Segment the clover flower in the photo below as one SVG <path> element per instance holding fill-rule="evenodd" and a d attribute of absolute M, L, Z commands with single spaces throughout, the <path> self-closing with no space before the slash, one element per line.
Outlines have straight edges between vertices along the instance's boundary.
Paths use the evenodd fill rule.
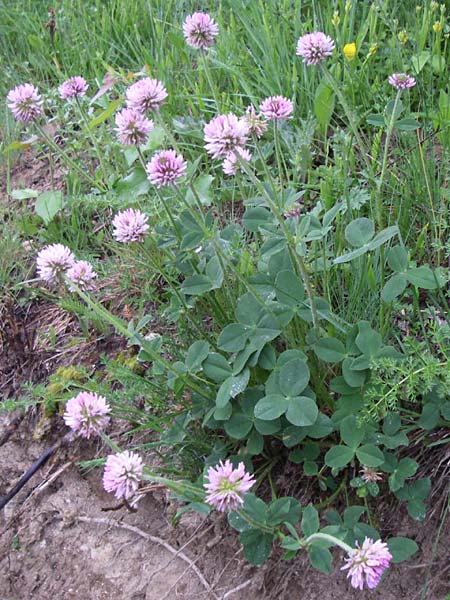
<path fill-rule="evenodd" d="M 204 127 L 204 133 L 205 149 L 214 159 L 222 156 L 226 157 L 229 153 L 233 151 L 238 147 L 243 147 L 248 140 L 249 128 L 247 122 L 242 117 L 241 119 L 232 113 L 227 114 L 221 114 L 215 117 L 208 123 Z"/>
<path fill-rule="evenodd" d="M 147 77 L 138 81 L 127 88 L 125 94 L 128 107 L 142 113 L 152 110 L 158 109 L 168 95 L 166 90 L 162 83 L 158 80 Z"/>
<path fill-rule="evenodd" d="M 388 81 L 394 88 L 398 90 L 402 90 L 408 88 L 410 88 L 416 85 L 416 81 L 415 78 L 405 73 L 396 73 L 389 76 Z"/>
<path fill-rule="evenodd" d="M 58 282 L 60 276 L 73 266 L 75 258 L 70 249 L 61 244 L 52 244 L 44 247 L 38 252 L 36 260 L 38 276 L 48 283 L 53 284 Z"/>
<path fill-rule="evenodd" d="M 17 86 L 10 90 L 7 95 L 8 106 L 16 119 L 17 121 L 28 122 L 33 121 L 36 117 L 42 113 L 42 100 L 37 88 L 29 83 L 25 83 Z"/>
<path fill-rule="evenodd" d="M 117 126 L 115 129 L 119 140 L 123 145 L 140 145 L 146 143 L 148 134 L 153 128 L 154 124 L 152 120 L 148 119 L 141 113 L 132 108 L 125 108 L 115 115 L 115 122 Z"/>
<path fill-rule="evenodd" d="M 297 43 L 296 54 L 303 57 L 303 63 L 310 65 L 318 64 L 332 54 L 334 47 L 334 43 L 331 37 L 321 32 L 313 32 L 301 36 Z"/>
<path fill-rule="evenodd" d="M 95 393 L 82 391 L 76 396 L 68 400 L 63 417 L 66 425 L 70 427 L 75 432 L 82 437 L 89 439 L 93 435 L 99 434 L 108 424 L 110 419 L 108 415 L 111 409 L 104 397 Z"/>
<path fill-rule="evenodd" d="M 392 556 L 388 548 L 387 544 L 378 540 L 374 542 L 371 538 L 366 537 L 361 547 L 356 541 L 356 547 L 347 553 L 346 564 L 340 570 L 350 569 L 346 577 L 351 578 L 351 583 L 352 587 L 362 590 L 365 583 L 369 589 L 376 588 L 383 573 L 389 566 Z"/>
<path fill-rule="evenodd" d="M 255 482 L 253 476 L 246 472 L 244 463 L 240 462 L 235 470 L 230 460 L 226 460 L 224 464 L 221 460 L 216 467 L 209 467 L 207 474 L 207 481 L 204 485 L 207 494 L 205 499 L 207 503 L 211 505 L 221 512 L 236 510 L 239 506 L 243 504 L 243 495 L 248 492 Z"/>
<path fill-rule="evenodd" d="M 276 120 L 283 119 L 287 118 L 291 116 L 293 112 L 293 105 L 292 101 L 280 95 L 269 97 L 262 101 L 259 108 L 261 113 L 263 114 L 266 119 L 272 119 Z"/>
<path fill-rule="evenodd" d="M 151 183 L 159 187 L 173 183 L 185 174 L 187 164 L 184 160 L 182 154 L 177 154 L 175 150 L 164 150 L 155 154 L 146 166 L 147 177 Z"/>
<path fill-rule="evenodd" d="M 247 107 L 246 112 L 243 118 L 247 125 L 250 135 L 254 135 L 259 138 L 262 136 L 267 129 L 267 122 L 265 118 L 261 113 L 257 113 L 255 108 L 252 104 Z"/>
<path fill-rule="evenodd" d="M 245 172 L 245 171 L 240 163 L 238 154 L 242 160 L 247 162 L 251 160 L 251 155 L 249 151 L 244 148 L 237 147 L 234 151 L 229 153 L 226 157 L 222 164 L 223 172 L 227 175 L 235 175 L 239 167 L 241 171 Z"/>
<path fill-rule="evenodd" d="M 88 88 L 88 85 L 85 79 L 81 76 L 73 76 L 67 80 L 62 83 L 58 88 L 59 95 L 63 99 L 69 99 L 75 97 L 80 97 L 85 95 Z"/>
<path fill-rule="evenodd" d="M 89 290 L 93 288 L 93 280 L 97 277 L 97 273 L 93 269 L 91 264 L 84 260 L 77 260 L 66 272 L 66 277 L 75 284 L 82 290 Z M 69 283 L 68 287 L 70 291 L 75 291 L 75 288 Z"/>
<path fill-rule="evenodd" d="M 370 483 L 379 481 L 383 480 L 383 477 L 381 473 L 376 471 L 375 469 L 370 467 L 364 466 L 363 465 L 360 471 L 361 477 L 361 479 L 366 483 Z"/>
<path fill-rule="evenodd" d="M 210 47 L 214 42 L 214 37 L 218 35 L 218 26 L 214 20 L 206 13 L 200 12 L 196 12 L 191 15 L 187 16 L 183 24 L 183 33 L 187 44 L 192 47 L 198 49 L 204 49 Z"/>
<path fill-rule="evenodd" d="M 129 208 L 118 213 L 114 218 L 112 222 L 113 228 L 114 226 L 113 236 L 118 242 L 127 243 L 137 241 L 141 241 L 149 228 L 148 221 L 148 216 L 136 209 Z"/>
<path fill-rule="evenodd" d="M 134 496 L 138 488 L 143 471 L 143 461 L 139 455 L 130 451 L 125 451 L 118 454 L 108 456 L 105 465 L 103 476 L 103 486 L 106 491 L 114 493 L 116 498 L 124 498 L 128 500 Z"/>

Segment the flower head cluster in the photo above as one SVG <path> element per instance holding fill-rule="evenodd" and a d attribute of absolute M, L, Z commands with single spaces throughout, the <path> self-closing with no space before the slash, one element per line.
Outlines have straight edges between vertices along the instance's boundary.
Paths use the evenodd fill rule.
<path fill-rule="evenodd" d="M 258 139 L 262 136 L 267 129 L 267 121 L 265 117 L 261 113 L 257 113 L 255 108 L 252 104 L 247 107 L 246 112 L 243 118 L 248 126 L 248 131 L 250 135 L 255 135 Z"/>
<path fill-rule="evenodd" d="M 69 99 L 75 97 L 80 97 L 85 95 L 88 88 L 88 85 L 85 79 L 81 76 L 73 76 L 67 80 L 62 83 L 58 88 L 59 95 L 63 99 Z"/>
<path fill-rule="evenodd" d="M 147 176 L 150 182 L 159 188 L 159 187 L 173 183 L 185 174 L 187 164 L 184 160 L 182 154 L 177 154 L 175 150 L 164 150 L 155 154 L 146 166 Z"/>
<path fill-rule="evenodd" d="M 93 281 L 97 276 L 97 274 L 90 263 L 84 260 L 77 260 L 66 272 L 66 277 L 82 290 L 91 290 L 93 287 Z M 69 282 L 69 291 L 75 291 L 75 288 Z"/>
<path fill-rule="evenodd" d="M 243 504 L 243 495 L 248 492 L 255 482 L 253 476 L 246 472 L 244 463 L 240 462 L 235 470 L 230 460 L 226 460 L 224 464 L 222 461 L 215 467 L 209 467 L 207 474 L 207 481 L 204 485 L 207 494 L 205 499 L 207 503 L 211 505 L 221 512 L 236 510 L 239 506 Z"/>
<path fill-rule="evenodd" d="M 310 65 L 318 64 L 332 54 L 334 47 L 334 43 L 331 37 L 321 32 L 315 32 L 311 33 L 305 34 L 298 39 L 296 50 L 296 54 L 303 57 L 303 63 Z"/>
<path fill-rule="evenodd" d="M 402 89 L 410 88 L 416 85 L 416 81 L 415 78 L 405 73 L 396 73 L 389 76 L 388 80 L 391 85 L 398 90 Z"/>
<path fill-rule="evenodd" d="M 239 167 L 243 172 L 243 168 L 240 164 L 239 157 L 244 161 L 248 162 L 251 158 L 250 152 L 244 148 L 238 147 L 233 151 L 229 153 L 226 157 L 222 164 L 223 172 L 227 175 L 235 175 Z"/>
<path fill-rule="evenodd" d="M 137 241 L 141 241 L 149 228 L 147 215 L 136 209 L 129 208 L 118 213 L 114 218 L 112 222 L 113 228 L 114 226 L 113 236 L 118 242 L 127 243 Z"/>
<path fill-rule="evenodd" d="M 142 113 L 152 110 L 158 109 L 168 95 L 166 90 L 162 83 L 158 80 L 147 77 L 140 80 L 128 87 L 125 93 L 128 107 Z"/>
<path fill-rule="evenodd" d="M 259 108 L 261 113 L 267 119 L 272 119 L 276 120 L 288 118 L 292 115 L 293 111 L 293 105 L 292 101 L 280 95 L 269 97 L 262 101 Z"/>
<path fill-rule="evenodd" d="M 94 393 L 82 391 L 76 396 L 68 400 L 63 417 L 66 424 L 75 432 L 82 437 L 89 439 L 93 435 L 99 434 L 108 424 L 110 419 L 108 415 L 111 409 L 104 397 Z"/>
<path fill-rule="evenodd" d="M 204 49 L 210 47 L 214 42 L 214 37 L 218 35 L 218 26 L 214 20 L 206 13 L 200 12 L 196 12 L 191 15 L 187 16 L 183 24 L 183 33 L 187 44 L 192 47 L 198 49 Z"/>
<path fill-rule="evenodd" d="M 361 547 L 356 541 L 356 547 L 348 553 L 345 564 L 340 570 L 350 569 L 346 577 L 351 578 L 351 583 L 352 587 L 362 590 L 365 583 L 369 589 L 375 588 L 378 584 L 382 574 L 389 566 L 392 556 L 388 548 L 387 544 L 378 540 L 374 542 L 371 538 L 366 537 Z"/>
<path fill-rule="evenodd" d="M 69 248 L 61 244 L 52 244 L 44 247 L 39 251 L 36 259 L 37 269 L 39 277 L 48 283 L 53 284 L 57 283 L 61 275 L 65 273 L 68 269 L 74 265 L 75 257 Z"/>
<path fill-rule="evenodd" d="M 108 456 L 105 465 L 103 476 L 103 486 L 106 491 L 114 493 L 116 498 L 124 498 L 127 500 L 131 499 L 137 491 L 143 470 L 143 461 L 139 455 L 130 451 L 125 451 L 118 454 Z"/>
<path fill-rule="evenodd" d="M 17 86 L 8 92 L 7 97 L 8 105 L 14 116 L 19 121 L 28 122 L 33 121 L 36 117 L 42 113 L 42 101 L 37 88 L 29 83 L 25 83 Z"/>
<path fill-rule="evenodd" d="M 372 483 L 383 480 L 383 477 L 381 473 L 376 471 L 375 469 L 371 467 L 363 466 L 361 470 L 360 469 L 361 479 L 366 483 Z"/>
<path fill-rule="evenodd" d="M 117 136 L 120 142 L 125 145 L 140 145 L 146 143 L 148 134 L 153 128 L 154 124 L 152 120 L 148 119 L 141 113 L 132 108 L 125 108 L 117 113 L 115 119 Z"/>
<path fill-rule="evenodd" d="M 239 118 L 232 113 L 226 114 L 221 114 L 215 117 L 208 123 L 204 127 L 204 133 L 205 147 L 207 151 L 214 159 L 222 156 L 226 157 L 229 153 L 233 151 L 238 147 L 243 147 L 248 140 L 249 126 L 244 118 Z"/>

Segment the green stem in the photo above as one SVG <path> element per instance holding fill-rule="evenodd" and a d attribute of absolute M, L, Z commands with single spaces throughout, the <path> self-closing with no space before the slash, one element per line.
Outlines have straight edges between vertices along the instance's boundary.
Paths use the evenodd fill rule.
<path fill-rule="evenodd" d="M 216 92 L 215 86 L 213 85 L 212 80 L 210 75 L 209 66 L 206 59 L 206 54 L 204 49 L 200 49 L 201 58 L 202 62 L 208 83 L 213 96 L 217 111 L 221 112 L 220 111 L 220 106 Z"/>
<path fill-rule="evenodd" d="M 339 547 L 346 551 L 347 553 L 352 551 L 353 548 L 338 538 L 328 534 L 319 532 L 311 535 L 307 538 L 301 541 L 303 546 L 308 546 L 313 540 L 318 539 L 324 540 L 330 542 L 330 543 Z"/>
<path fill-rule="evenodd" d="M 84 123 L 90 139 L 96 153 L 103 175 L 104 181 L 107 182 L 108 180 L 108 176 L 104 161 L 104 155 L 101 153 L 94 135 L 93 135 L 86 116 L 79 99 L 76 95 L 75 99 L 78 110 L 81 117 Z"/>
<path fill-rule="evenodd" d="M 280 186 L 281 206 L 282 210 L 284 207 L 284 172 L 282 164 L 280 143 L 279 136 L 278 122 L 277 119 L 274 119 L 274 139 L 276 156 L 277 164 L 279 175 Z"/>
<path fill-rule="evenodd" d="M 366 153 L 365 146 L 361 137 L 358 127 L 351 110 L 342 92 L 337 83 L 328 70 L 322 63 L 321 68 L 324 75 L 337 97 L 344 111 L 349 122 L 350 127 L 359 147 L 361 155 L 365 163 L 369 173 L 371 169 L 371 163 Z"/>
<path fill-rule="evenodd" d="M 71 159 L 69 155 L 50 138 L 45 131 L 40 125 L 36 123 L 36 126 L 39 132 L 51 148 L 60 155 L 67 164 L 69 166 L 80 175 L 84 178 L 92 185 L 100 191 L 103 192 L 107 190 L 102 183 L 100 184 L 91 177 L 87 172 Z"/>

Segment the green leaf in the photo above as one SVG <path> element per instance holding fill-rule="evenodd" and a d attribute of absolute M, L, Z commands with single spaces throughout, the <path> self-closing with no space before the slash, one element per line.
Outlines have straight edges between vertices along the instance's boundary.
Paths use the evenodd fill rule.
<path fill-rule="evenodd" d="M 227 361 L 222 355 L 213 352 L 209 354 L 209 355 L 203 364 L 203 371 L 206 376 L 207 377 L 218 383 L 222 383 L 225 379 L 231 375 L 232 371 L 230 366 Z"/>
<path fill-rule="evenodd" d="M 367 117 L 366 121 L 371 125 L 373 125 L 379 127 L 385 127 L 386 123 L 384 115 L 380 114 L 372 114 Z"/>
<path fill-rule="evenodd" d="M 62 208 L 63 204 L 63 195 L 61 191 L 47 191 L 38 196 L 35 203 L 35 211 L 43 220 L 47 226 Z"/>
<path fill-rule="evenodd" d="M 367 245 L 367 250 L 372 251 L 379 247 L 386 242 L 399 233 L 399 230 L 397 226 L 392 226 L 384 229 L 375 236 Z"/>
<path fill-rule="evenodd" d="M 343 442 L 348 446 L 354 450 L 359 446 L 364 438 L 365 434 L 365 428 L 358 425 L 357 419 L 354 415 L 350 415 L 342 420 L 340 427 L 340 435 Z"/>
<path fill-rule="evenodd" d="M 394 128 L 404 131 L 413 131 L 421 127 L 421 125 L 416 119 L 409 117 L 410 118 L 406 117 L 407 118 L 400 119 L 394 124 Z"/>
<path fill-rule="evenodd" d="M 315 533 L 319 530 L 319 519 L 318 512 L 312 504 L 310 504 L 304 508 L 303 511 L 301 523 L 301 529 L 305 536 L 308 537 Z"/>
<path fill-rule="evenodd" d="M 399 100 L 391 99 L 393 100 L 389 100 L 384 109 L 387 119 L 390 121 L 392 117 L 395 108 L 394 120 L 397 120 L 401 113 L 403 109 L 403 103 Z"/>
<path fill-rule="evenodd" d="M 403 293 L 406 287 L 407 283 L 407 279 L 405 274 L 401 273 L 397 273 L 392 276 L 385 284 L 382 290 L 381 295 L 382 299 L 386 302 L 391 302 Z"/>
<path fill-rule="evenodd" d="M 14 200 L 19 200 L 19 201 L 31 198 L 36 198 L 39 194 L 40 193 L 36 190 L 31 189 L 27 188 L 23 188 L 25 189 L 16 189 L 12 190 L 11 195 Z"/>
<path fill-rule="evenodd" d="M 418 545 L 412 540 L 408 538 L 402 537 L 394 537 L 387 540 L 388 547 L 390 552 L 392 556 L 392 562 L 395 564 L 403 561 L 407 559 L 418 551 Z"/>
<path fill-rule="evenodd" d="M 104 111 L 103 111 L 96 117 L 91 120 L 88 124 L 88 129 L 92 129 L 105 121 L 114 113 L 118 106 L 122 103 L 122 99 L 118 98 L 110 102 Z"/>
<path fill-rule="evenodd" d="M 307 386 L 309 381 L 310 375 L 309 369 L 305 361 L 297 359 L 293 359 L 282 366 L 279 373 L 279 383 L 281 392 L 286 396 L 298 396 Z"/>
<path fill-rule="evenodd" d="M 401 426 L 401 420 L 400 413 L 396 412 L 391 412 L 386 415 L 384 419 L 382 428 L 383 432 L 386 436 L 392 436 L 396 434 L 399 430 Z"/>
<path fill-rule="evenodd" d="M 366 377 L 365 371 L 361 371 L 353 368 L 354 359 L 349 357 L 343 361 L 342 366 L 342 373 L 346 383 L 350 386 L 356 388 L 361 386 L 364 384 Z"/>
<path fill-rule="evenodd" d="M 362 515 L 367 509 L 363 506 L 354 505 L 356 506 L 351 506 L 345 509 L 343 516 L 343 521 L 347 528 L 353 529 L 359 520 Z"/>
<path fill-rule="evenodd" d="M 380 349 L 382 340 L 381 335 L 370 327 L 370 323 L 367 321 L 359 321 L 358 326 L 359 332 L 355 340 L 355 342 L 361 352 L 369 359 L 375 356 Z"/>
<path fill-rule="evenodd" d="M 217 342 L 220 349 L 229 352 L 236 352 L 242 350 L 245 346 L 249 335 L 247 326 L 239 323 L 231 323 L 224 328 L 220 334 Z"/>
<path fill-rule="evenodd" d="M 236 397 L 238 394 L 243 392 L 248 384 L 250 373 L 249 369 L 245 369 L 241 374 L 227 378 L 221 385 L 216 396 L 216 406 L 220 408 L 224 407 L 230 399 Z"/>
<path fill-rule="evenodd" d="M 236 512 L 232 512 L 228 513 L 228 522 L 232 528 L 239 532 L 241 532 L 252 529 L 252 526 L 248 522 Z"/>
<path fill-rule="evenodd" d="M 305 396 L 300 396 L 291 398 L 286 413 L 286 418 L 292 424 L 300 427 L 313 425 L 317 419 L 318 415 L 318 408 L 314 400 Z"/>
<path fill-rule="evenodd" d="M 379 448 L 372 444 L 366 444 L 359 447 L 356 451 L 356 455 L 359 461 L 364 465 L 370 467 L 376 467 L 382 464 L 385 459 L 383 453 Z"/>
<path fill-rule="evenodd" d="M 273 420 L 285 413 L 289 405 L 289 400 L 283 396 L 278 394 L 270 394 L 259 400 L 255 407 L 254 413 L 256 418 L 263 420 Z"/>
<path fill-rule="evenodd" d="M 397 245 L 387 250 L 386 256 L 389 267 L 394 271 L 397 272 L 402 272 L 407 270 L 409 265 L 408 253 L 404 247 L 399 245 Z"/>
<path fill-rule="evenodd" d="M 357 248 L 369 243 L 369 241 L 373 238 L 375 231 L 375 226 L 373 220 L 363 217 L 351 221 L 345 230 L 345 238 L 351 245 Z"/>
<path fill-rule="evenodd" d="M 251 430 L 253 426 L 253 420 L 249 417 L 243 413 L 238 413 L 232 414 L 232 417 L 225 423 L 224 428 L 227 434 L 231 437 L 237 439 L 242 439 L 246 437 Z"/>
<path fill-rule="evenodd" d="M 186 358 L 185 363 L 188 370 L 193 373 L 197 372 L 200 369 L 203 362 L 207 357 L 209 353 L 209 343 L 200 340 L 195 342 L 189 347 Z"/>
<path fill-rule="evenodd" d="M 208 263 L 205 270 L 205 274 L 210 280 L 213 286 L 213 289 L 217 289 L 221 287 L 223 280 L 224 274 L 219 260 L 217 256 L 213 256 Z"/>
<path fill-rule="evenodd" d="M 249 231 L 255 233 L 259 231 L 260 227 L 265 227 L 269 226 L 272 221 L 273 223 L 273 217 L 270 211 L 263 207 L 256 207 L 247 209 L 243 216 L 242 221 L 243 226 Z"/>
<path fill-rule="evenodd" d="M 331 566 L 332 564 L 332 555 L 330 551 L 326 548 L 319 547 L 316 545 L 311 545 L 308 549 L 308 556 L 312 566 L 316 569 L 326 574 L 330 574 L 332 570 Z"/>
<path fill-rule="evenodd" d="M 426 50 L 428 51 L 423 51 L 418 54 L 417 56 L 413 56 L 411 59 L 411 63 L 415 74 L 419 74 L 420 72 L 429 60 L 431 56 L 431 55 L 430 51 Z"/>
<path fill-rule="evenodd" d="M 331 337 L 327 337 L 319 340 L 314 346 L 314 350 L 317 356 L 322 360 L 326 362 L 337 363 L 342 361 L 346 356 L 346 350 L 344 344 L 339 340 L 335 338 Z"/>
<path fill-rule="evenodd" d="M 425 289 L 435 289 L 438 287 L 437 278 L 432 270 L 428 266 L 424 265 L 417 268 L 413 267 L 408 270 L 406 274 L 407 280 L 413 285 Z"/>
<path fill-rule="evenodd" d="M 272 534 L 264 533 L 257 529 L 252 529 L 241 532 L 239 538 L 243 546 L 243 552 L 245 559 L 249 561 L 252 564 L 259 565 L 263 564 L 268 557 L 271 550 L 274 536 Z"/>
<path fill-rule="evenodd" d="M 278 274 L 275 285 L 277 300 L 283 304 L 293 307 L 301 303 L 304 299 L 304 289 L 303 284 L 299 278 L 297 277 L 295 273 L 289 270 L 284 270 Z"/>
<path fill-rule="evenodd" d="M 246 447 L 247 452 L 251 455 L 256 455 L 260 454 L 263 450 L 264 446 L 264 439 L 262 435 L 255 429 L 253 429 L 248 437 Z"/>
<path fill-rule="evenodd" d="M 211 192 L 211 185 L 214 179 L 213 175 L 205 174 L 196 178 L 192 184 L 202 205 L 207 206 L 211 205 L 213 200 L 213 196 Z M 194 205 L 196 201 L 194 194 L 191 188 L 189 188 L 186 193 L 186 200 L 190 205 Z"/>
<path fill-rule="evenodd" d="M 319 124 L 323 128 L 325 128 L 329 122 L 334 109 L 335 99 L 333 90 L 323 79 L 316 90 L 313 108 L 314 114 Z"/>
<path fill-rule="evenodd" d="M 341 445 L 336 445 L 329 449 L 325 455 L 324 460 L 326 465 L 332 468 L 341 468 L 345 466 L 353 459 L 354 453 L 352 449 L 347 446 Z"/>
<path fill-rule="evenodd" d="M 439 420 L 440 412 L 439 407 L 434 403 L 428 403 L 423 406 L 421 415 L 418 421 L 418 425 L 422 428 L 429 431 L 434 428 L 437 424 Z"/>
<path fill-rule="evenodd" d="M 209 278 L 206 275 L 196 274 L 192 276 L 185 279 L 181 286 L 181 290 L 184 294 L 189 295 L 200 295 L 214 289 L 214 286 Z"/>

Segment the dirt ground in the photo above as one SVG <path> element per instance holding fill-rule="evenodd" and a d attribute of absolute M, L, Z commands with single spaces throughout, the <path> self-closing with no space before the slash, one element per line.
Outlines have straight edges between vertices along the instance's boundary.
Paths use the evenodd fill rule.
<path fill-rule="evenodd" d="M 337 550 L 334 559 L 334 573 L 329 576 L 314 571 L 302 554 L 289 562 L 284 562 L 277 547 L 264 567 L 257 568 L 245 562 L 235 533 L 227 525 L 224 517 L 216 514 L 207 517 L 186 513 L 175 527 L 170 522 L 175 509 L 163 489 L 153 489 L 142 498 L 136 513 L 130 513 L 124 508 L 108 511 L 117 504 L 102 488 L 99 467 L 82 474 L 76 462 L 108 453 L 98 442 L 85 442 L 59 451 L 0 513 L 0 600 L 67 600 L 73 599 L 95 600 L 315 600 L 444 600 L 450 591 L 450 514 L 442 528 L 437 548 L 433 549 L 445 498 L 443 494 L 434 496 L 429 511 L 432 515 L 423 523 L 412 521 L 400 509 L 383 523 L 385 534 L 411 536 L 419 545 L 420 551 L 406 562 L 393 566 L 376 590 L 359 592 L 352 589 L 341 569 L 343 554 Z M 47 446 L 63 435 L 65 431 L 60 418 L 54 417 L 41 442 L 33 438 L 40 415 L 32 408 L 12 429 L 15 413 L 0 413 L 0 496 L 6 493 Z M 64 333 L 73 326 L 62 317 L 44 311 L 59 328 L 61 344 L 54 364 L 55 350 L 34 344 L 25 357 L 13 354 L 9 346 L 0 347 L 0 389 L 5 397 L 15 397 L 22 380 L 44 380 L 59 365 L 70 362 L 75 358 L 64 346 Z M 41 191 L 49 186 L 48 165 L 34 162 L 28 173 L 19 167 L 13 172 L 13 187 L 33 187 Z M 91 365 L 100 350 L 94 345 L 89 351 Z M 427 595 L 421 595 L 427 579 Z M 40 371 L 35 370 L 37 356 Z M 16 339 L 23 340 L 19 331 Z"/>

